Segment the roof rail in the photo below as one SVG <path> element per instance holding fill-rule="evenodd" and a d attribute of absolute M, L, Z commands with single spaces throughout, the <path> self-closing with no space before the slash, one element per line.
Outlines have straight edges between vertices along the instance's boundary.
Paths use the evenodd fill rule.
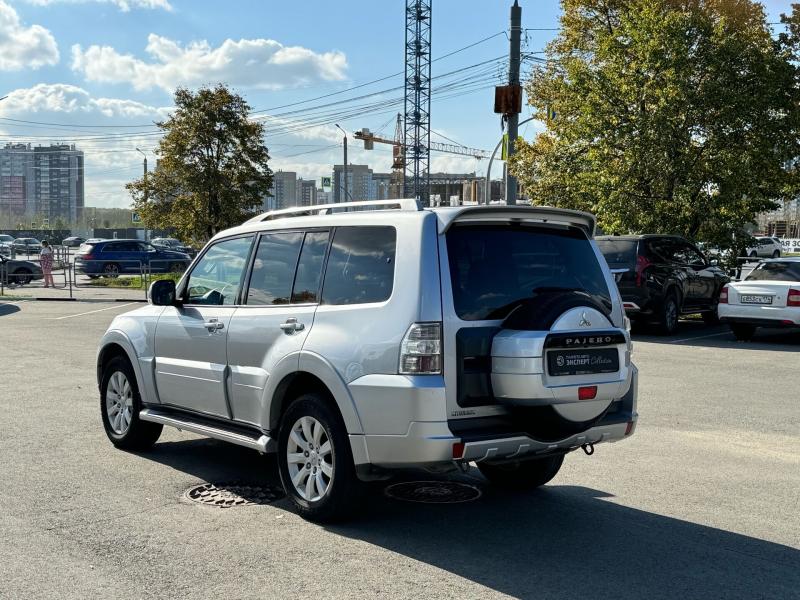
<path fill-rule="evenodd" d="M 422 205 L 415 199 L 391 199 L 389 200 L 357 201 L 299 207 L 295 207 L 265 212 L 250 219 L 245 223 L 255 223 L 265 221 L 297 216 L 324 215 L 331 214 L 336 210 L 363 209 L 378 208 L 411 211 L 422 211 Z"/>

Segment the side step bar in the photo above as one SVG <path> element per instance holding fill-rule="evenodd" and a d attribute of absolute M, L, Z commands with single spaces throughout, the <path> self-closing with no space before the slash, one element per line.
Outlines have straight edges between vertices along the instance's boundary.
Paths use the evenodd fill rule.
<path fill-rule="evenodd" d="M 193 419 L 189 416 L 164 413 L 152 408 L 143 408 L 138 415 L 141 420 L 157 423 L 227 442 L 246 447 L 264 453 L 274 451 L 274 443 L 269 436 L 255 432 L 251 433 L 227 429 L 222 425 L 208 423 Z"/>

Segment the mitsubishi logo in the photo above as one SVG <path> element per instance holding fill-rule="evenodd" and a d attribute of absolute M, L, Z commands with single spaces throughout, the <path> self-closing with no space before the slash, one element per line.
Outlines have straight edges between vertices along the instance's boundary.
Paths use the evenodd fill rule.
<path fill-rule="evenodd" d="M 582 327 L 591 327 L 592 325 L 588 318 L 586 311 L 582 312 L 581 318 L 579 322 L 579 326 Z"/>

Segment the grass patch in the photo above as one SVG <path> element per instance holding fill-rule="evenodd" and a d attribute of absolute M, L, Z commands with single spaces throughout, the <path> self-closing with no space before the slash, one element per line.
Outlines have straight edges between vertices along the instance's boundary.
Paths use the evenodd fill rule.
<path fill-rule="evenodd" d="M 138 275 L 134 276 L 123 276 L 112 278 L 101 277 L 82 284 L 81 287 L 125 288 L 128 289 L 142 289 L 144 284 L 143 277 Z M 172 280 L 177 282 L 183 274 L 179 273 L 169 273 L 167 274 L 157 274 L 146 277 L 147 286 L 157 280 Z"/>
<path fill-rule="evenodd" d="M 11 295 L 7 294 L 0 294 L 0 301 L 10 301 L 29 300 L 33 297 L 30 296 Z"/>

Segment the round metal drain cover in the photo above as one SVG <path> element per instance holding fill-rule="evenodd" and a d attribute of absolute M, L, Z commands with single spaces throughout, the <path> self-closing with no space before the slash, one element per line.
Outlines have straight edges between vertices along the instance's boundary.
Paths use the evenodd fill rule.
<path fill-rule="evenodd" d="M 438 504 L 459 503 L 473 501 L 481 497 L 481 491 L 477 487 L 462 483 L 447 481 L 414 481 L 394 484 L 385 488 L 385 493 L 389 498 L 412 502 Z"/>
<path fill-rule="evenodd" d="M 223 508 L 253 505 L 262 505 L 274 502 L 284 497 L 284 491 L 277 487 L 236 483 L 206 483 L 192 487 L 186 491 L 185 497 L 192 501 L 203 504 Z"/>

